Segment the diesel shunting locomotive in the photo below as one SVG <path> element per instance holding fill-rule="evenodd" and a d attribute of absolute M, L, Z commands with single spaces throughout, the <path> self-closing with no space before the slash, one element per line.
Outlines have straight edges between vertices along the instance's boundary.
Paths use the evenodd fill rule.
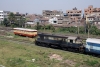
<path fill-rule="evenodd" d="M 39 46 L 50 47 L 57 47 L 61 49 L 68 50 L 77 51 L 82 52 L 86 52 L 91 53 L 100 54 L 100 39 L 92 38 L 88 38 L 85 40 L 81 39 L 83 38 L 78 37 L 66 36 L 62 35 L 50 34 L 43 33 L 39 33 L 35 42 L 35 44 Z"/>

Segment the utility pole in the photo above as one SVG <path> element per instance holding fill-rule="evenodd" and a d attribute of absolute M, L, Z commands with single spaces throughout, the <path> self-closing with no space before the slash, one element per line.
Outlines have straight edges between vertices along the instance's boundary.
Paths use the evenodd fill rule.
<path fill-rule="evenodd" d="M 84 25 L 85 33 L 86 35 L 86 26 L 87 24 L 85 20 Z"/>
<path fill-rule="evenodd" d="M 79 24 L 77 24 L 78 28 L 78 36 L 79 34 L 79 25 L 80 21 L 79 19 L 77 23 Z"/>
<path fill-rule="evenodd" d="M 88 25 L 88 39 L 89 37 L 89 23 Z"/>

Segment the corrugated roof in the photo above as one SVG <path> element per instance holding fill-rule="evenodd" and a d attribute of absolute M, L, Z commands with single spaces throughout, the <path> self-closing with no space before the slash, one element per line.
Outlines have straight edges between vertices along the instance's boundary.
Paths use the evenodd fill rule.
<path fill-rule="evenodd" d="M 85 41 L 87 42 L 96 43 L 100 44 L 100 39 L 93 38 L 89 38 Z"/>
<path fill-rule="evenodd" d="M 69 41 L 70 40 L 74 40 L 78 38 L 76 37 L 68 36 Z"/>
<path fill-rule="evenodd" d="M 44 36 L 51 37 L 62 38 L 69 38 L 66 36 L 58 35 L 54 34 L 42 33 L 38 33 L 39 36 Z"/>
<path fill-rule="evenodd" d="M 20 28 L 13 28 L 15 30 L 19 30 L 28 31 L 32 32 L 30 31 L 38 31 L 33 29 L 32 29 Z"/>

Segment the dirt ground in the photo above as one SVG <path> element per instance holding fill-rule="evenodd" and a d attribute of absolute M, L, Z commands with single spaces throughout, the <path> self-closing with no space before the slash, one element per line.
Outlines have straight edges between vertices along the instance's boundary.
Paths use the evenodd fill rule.
<path fill-rule="evenodd" d="M 69 66 L 73 67 L 77 64 L 73 61 L 69 60 L 63 60 L 63 56 L 62 58 L 61 55 L 55 54 L 53 54 L 48 57 L 52 60 L 53 59 L 61 61 L 61 63 L 67 64 Z"/>

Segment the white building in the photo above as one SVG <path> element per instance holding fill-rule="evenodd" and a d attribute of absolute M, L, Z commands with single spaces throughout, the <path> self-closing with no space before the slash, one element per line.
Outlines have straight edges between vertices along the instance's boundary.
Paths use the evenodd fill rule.
<path fill-rule="evenodd" d="M 6 11 L 0 10 L 0 22 L 4 20 L 4 18 L 8 18 L 8 16 L 10 12 L 11 11 Z"/>
<path fill-rule="evenodd" d="M 52 24 L 58 24 L 58 20 L 57 17 L 55 17 L 50 19 L 49 18 L 49 23 Z"/>

